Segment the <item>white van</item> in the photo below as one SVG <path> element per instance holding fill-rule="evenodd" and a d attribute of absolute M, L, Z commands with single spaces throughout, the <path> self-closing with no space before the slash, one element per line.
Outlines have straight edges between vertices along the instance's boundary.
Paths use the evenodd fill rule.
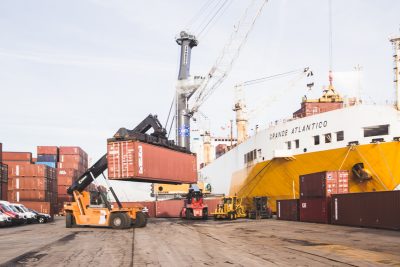
<path fill-rule="evenodd" d="M 37 221 L 36 214 L 35 214 L 27 209 L 23 204 L 19 203 L 11 203 L 12 207 L 13 206 L 22 212 L 23 212 L 24 216 L 26 216 L 27 220 L 28 223 L 32 223 Z"/>

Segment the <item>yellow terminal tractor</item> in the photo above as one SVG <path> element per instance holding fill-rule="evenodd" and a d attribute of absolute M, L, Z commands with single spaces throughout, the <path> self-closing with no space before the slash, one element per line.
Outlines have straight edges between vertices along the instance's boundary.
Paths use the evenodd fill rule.
<path fill-rule="evenodd" d="M 234 220 L 238 218 L 244 218 L 246 217 L 246 213 L 242 204 L 242 199 L 237 197 L 238 196 L 226 196 L 221 199 L 221 203 L 217 205 L 217 207 L 214 213 L 212 213 L 215 219 L 225 219 Z"/>

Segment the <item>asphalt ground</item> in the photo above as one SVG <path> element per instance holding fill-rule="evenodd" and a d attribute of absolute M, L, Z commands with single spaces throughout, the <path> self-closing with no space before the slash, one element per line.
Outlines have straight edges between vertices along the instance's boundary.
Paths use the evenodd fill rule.
<path fill-rule="evenodd" d="M 38 224 L 4 228 L 0 228 L 0 266 L 400 266 L 400 231 L 395 231 L 284 221 L 272 219 L 254 221 L 245 219 L 233 221 L 189 221 L 177 219 L 150 219 L 145 228 L 118 230 L 105 228 L 83 227 L 69 229 L 65 228 L 65 217 L 56 217 L 54 222 L 46 224 Z"/>

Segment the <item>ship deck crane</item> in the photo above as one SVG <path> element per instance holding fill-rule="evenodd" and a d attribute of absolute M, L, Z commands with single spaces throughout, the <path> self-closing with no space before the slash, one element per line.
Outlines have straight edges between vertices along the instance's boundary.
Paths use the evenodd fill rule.
<path fill-rule="evenodd" d="M 247 107 L 245 102 L 244 91 L 243 92 L 244 87 L 250 86 L 266 82 L 278 78 L 287 77 L 293 75 L 297 75 L 290 83 L 289 88 L 293 87 L 295 83 L 299 80 L 304 77 L 312 77 L 313 75 L 312 71 L 307 67 L 305 68 L 297 69 L 290 71 L 277 74 L 254 79 L 239 83 L 234 86 L 235 94 L 235 103 L 233 109 L 236 114 L 237 136 L 237 142 L 241 143 L 248 138 L 247 129 L 248 119 L 256 114 L 266 107 L 268 102 L 272 101 L 278 97 L 276 95 L 273 99 L 269 99 L 262 101 L 262 105 L 248 112 L 247 111 Z M 307 86 L 310 90 L 314 84 L 313 82 L 308 82 Z M 287 91 L 283 89 L 280 93 L 283 95 Z"/>
<path fill-rule="evenodd" d="M 144 227 L 147 223 L 141 207 L 127 208 L 123 208 L 113 188 L 109 184 L 109 189 L 117 203 L 118 207 L 114 208 L 109 202 L 107 198 L 106 192 L 88 192 L 84 190 L 101 175 L 108 182 L 103 173 L 108 168 L 107 157 L 106 153 L 94 164 L 83 173 L 67 190 L 68 194 L 73 195 L 75 201 L 64 206 L 66 213 L 66 227 L 69 228 L 75 225 L 107 226 L 118 229 L 128 228 L 133 225 L 137 227 Z M 141 141 L 179 151 L 186 152 L 184 148 L 176 146 L 173 141 L 169 141 L 166 136 L 166 132 L 157 118 L 157 116 L 149 115 L 131 131 L 121 127 L 114 136 L 115 139 L 123 140 L 127 138 Z M 141 181 L 146 182 L 153 183 L 154 179 L 147 181 L 142 179 Z M 150 134 L 146 133 L 151 129 L 155 131 Z"/>

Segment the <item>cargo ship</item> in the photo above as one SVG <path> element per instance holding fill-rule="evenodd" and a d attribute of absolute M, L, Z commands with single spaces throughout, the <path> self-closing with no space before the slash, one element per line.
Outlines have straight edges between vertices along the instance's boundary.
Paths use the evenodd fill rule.
<path fill-rule="evenodd" d="M 213 192 L 223 193 L 243 197 L 268 196 L 271 209 L 276 212 L 276 200 L 299 198 L 299 176 L 305 174 L 324 171 L 337 170 L 346 170 L 350 173 L 349 192 L 365 192 L 389 190 L 394 190 L 400 188 L 400 169 L 397 164 L 400 160 L 400 129 L 399 64 L 400 38 L 392 38 L 392 42 L 395 49 L 395 80 L 397 99 L 397 106 L 364 104 L 357 100 L 346 103 L 335 89 L 330 75 L 330 84 L 319 99 L 309 99 L 303 98 L 300 109 L 294 113 L 291 119 L 276 121 L 265 129 L 260 130 L 250 137 L 240 140 L 239 136 L 246 136 L 238 133 L 238 142 L 230 150 L 199 170 L 201 180 L 211 184 Z M 243 129 L 239 119 L 237 129 Z"/>

